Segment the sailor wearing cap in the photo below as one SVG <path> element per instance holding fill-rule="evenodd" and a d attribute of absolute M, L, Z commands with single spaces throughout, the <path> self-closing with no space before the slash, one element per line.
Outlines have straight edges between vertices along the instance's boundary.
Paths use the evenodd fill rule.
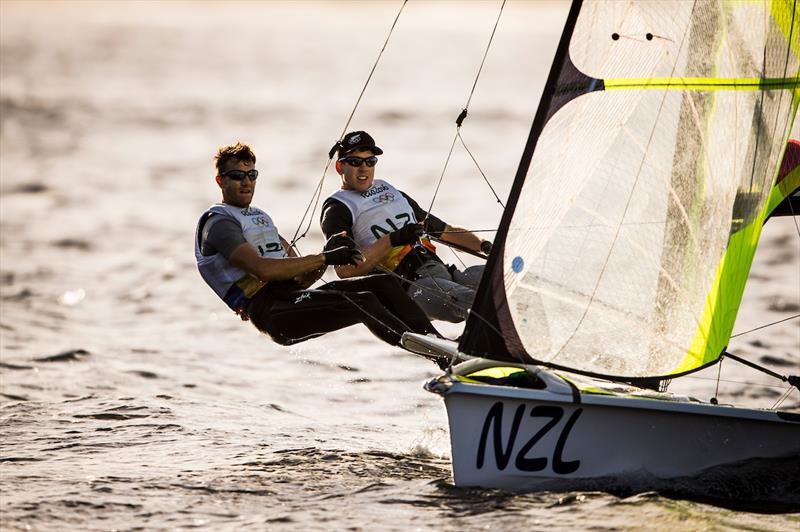
<path fill-rule="evenodd" d="M 404 332 L 439 335 L 418 306 L 409 299 L 399 281 L 387 275 L 335 281 L 310 289 L 329 265 L 357 264 L 361 257 L 352 240 L 342 235 L 333 235 L 321 253 L 300 257 L 281 236 L 271 216 L 251 204 L 259 174 L 255 167 L 256 157 L 251 147 L 238 142 L 219 149 L 216 156 L 216 183 L 221 188 L 222 201 L 211 206 L 199 219 L 195 241 L 195 256 L 201 277 L 231 309 L 279 344 L 290 345 L 359 323 L 364 324 L 374 335 L 393 345 L 398 345 Z"/>
<path fill-rule="evenodd" d="M 375 167 L 383 150 L 377 146 L 372 136 L 364 131 L 354 131 L 346 134 L 336 147 L 337 156 L 336 169 L 342 179 L 341 188 L 327 198 L 323 205 L 321 220 L 322 231 L 329 237 L 343 231 L 354 239 L 365 260 L 357 266 L 343 265 L 335 267 L 338 277 L 345 278 L 366 275 L 383 271 L 392 271 L 406 280 L 408 294 L 423 310 L 429 318 L 453 322 L 463 321 L 475 295 L 475 291 L 484 266 L 472 266 L 461 271 L 444 263 L 436 254 L 436 249 L 427 235 L 431 235 L 463 248 L 488 253 L 492 244 L 461 228 L 451 226 L 422 209 L 416 201 L 385 180 L 375 178 Z"/>

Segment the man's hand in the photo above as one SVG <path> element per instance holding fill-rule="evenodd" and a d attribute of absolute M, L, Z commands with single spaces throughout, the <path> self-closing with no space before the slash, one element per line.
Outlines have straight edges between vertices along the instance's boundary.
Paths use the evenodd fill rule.
<path fill-rule="evenodd" d="M 356 266 L 361 262 L 365 259 L 356 247 L 355 241 L 344 232 L 332 235 L 327 241 L 323 250 L 326 265 L 351 265 Z"/>
<path fill-rule="evenodd" d="M 418 241 L 423 232 L 423 226 L 418 223 L 412 223 L 406 225 L 400 229 L 389 234 L 391 245 L 394 247 L 412 244 Z"/>
<path fill-rule="evenodd" d="M 481 242 L 480 247 L 480 251 L 487 255 L 491 254 L 492 247 L 492 243 L 489 241 L 485 241 L 485 240 Z"/>
<path fill-rule="evenodd" d="M 324 251 L 328 251 L 342 246 L 351 248 L 356 249 L 356 244 L 352 238 L 348 236 L 345 232 L 341 232 L 333 235 L 328 239 L 324 247 Z"/>
<path fill-rule="evenodd" d="M 341 246 L 324 252 L 325 264 L 334 266 L 345 265 L 350 265 L 357 266 L 361 260 L 363 262 L 363 257 L 357 249 L 345 246 Z"/>

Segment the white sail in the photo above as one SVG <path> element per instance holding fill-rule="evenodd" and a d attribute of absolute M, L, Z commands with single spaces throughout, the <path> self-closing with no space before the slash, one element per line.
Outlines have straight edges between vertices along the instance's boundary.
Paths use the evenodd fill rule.
<path fill-rule="evenodd" d="M 498 318 L 502 334 L 512 330 L 522 347 L 509 346 L 511 355 L 598 374 L 628 376 L 670 376 L 716 361 L 727 344 L 765 214 L 764 210 L 796 111 L 800 92 L 800 20 L 794 1 L 734 2 L 641 1 L 584 1 L 564 61 L 587 80 L 583 92 L 551 105 L 505 235 L 502 259 L 503 300 L 494 297 L 511 321 Z M 566 91 L 563 70 L 553 98 Z"/>

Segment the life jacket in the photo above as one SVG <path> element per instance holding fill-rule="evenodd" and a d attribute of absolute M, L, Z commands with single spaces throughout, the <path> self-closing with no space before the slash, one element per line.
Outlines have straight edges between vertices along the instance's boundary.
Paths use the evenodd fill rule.
<path fill-rule="evenodd" d="M 367 248 L 383 236 L 399 229 L 410 223 L 417 223 L 413 208 L 401 192 L 386 181 L 375 179 L 369 190 L 362 192 L 340 189 L 329 196 L 344 204 L 350 211 L 353 222 L 352 231 L 354 240 L 360 249 Z M 394 246 L 380 264 L 393 272 L 412 249 L 411 245 Z M 435 255 L 435 247 L 426 236 L 420 240 L 422 245 Z"/>
<path fill-rule="evenodd" d="M 279 232 L 268 214 L 255 207 L 237 207 L 222 203 L 217 203 L 208 208 L 198 221 L 195 242 L 195 255 L 199 272 L 204 280 L 221 299 L 235 312 L 241 314 L 249 301 L 265 284 L 254 276 L 234 266 L 220 253 L 204 256 L 201 248 L 203 227 L 212 216 L 223 216 L 235 220 L 242 229 L 245 240 L 255 248 L 262 257 L 275 258 L 286 258 L 286 253 L 281 243 Z"/>

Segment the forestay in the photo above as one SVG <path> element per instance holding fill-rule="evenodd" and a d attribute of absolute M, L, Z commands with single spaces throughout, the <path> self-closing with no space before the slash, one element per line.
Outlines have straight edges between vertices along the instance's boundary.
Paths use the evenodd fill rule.
<path fill-rule="evenodd" d="M 728 343 L 765 216 L 766 204 L 800 99 L 800 16 L 796 0 L 752 1 L 587 1 L 573 5 L 476 301 L 460 346 L 464 353 L 498 359 L 542 363 L 610 377 L 667 377 L 687 373 L 717 360 Z"/>

